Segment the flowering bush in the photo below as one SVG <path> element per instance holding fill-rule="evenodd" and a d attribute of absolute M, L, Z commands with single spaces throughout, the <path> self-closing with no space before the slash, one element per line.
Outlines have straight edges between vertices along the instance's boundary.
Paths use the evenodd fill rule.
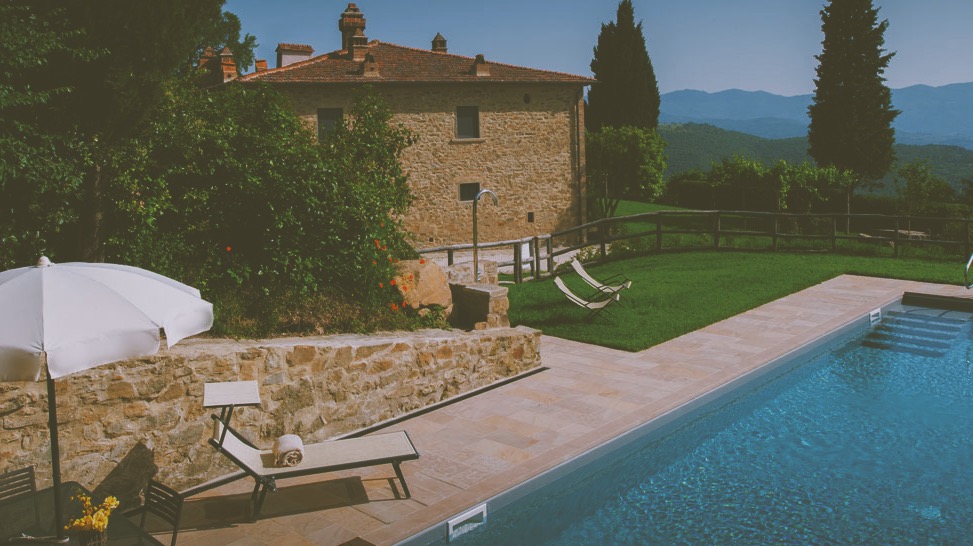
<path fill-rule="evenodd" d="M 91 531 L 102 532 L 106 530 L 110 514 L 119 506 L 119 502 L 115 496 L 107 496 L 100 505 L 93 505 L 90 496 L 80 491 L 71 499 L 81 502 L 82 506 L 81 516 L 76 519 L 69 520 L 68 524 L 65 527 L 66 530 L 83 531 Z"/>

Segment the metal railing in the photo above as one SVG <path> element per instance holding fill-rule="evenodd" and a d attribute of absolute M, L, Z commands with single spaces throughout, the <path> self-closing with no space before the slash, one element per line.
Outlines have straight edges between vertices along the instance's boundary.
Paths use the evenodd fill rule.
<path fill-rule="evenodd" d="M 514 283 L 524 282 L 524 268 L 527 264 L 533 278 L 541 278 L 543 270 L 553 275 L 556 258 L 584 248 L 594 247 L 602 260 L 607 258 L 609 249 L 614 242 L 638 240 L 642 252 L 704 248 L 718 249 L 725 248 L 771 250 L 837 251 L 843 242 L 889 246 L 893 257 L 899 257 L 903 249 L 914 247 L 938 247 L 963 257 L 970 256 L 973 245 L 970 228 L 973 219 L 830 213 L 803 214 L 742 211 L 650 211 L 629 216 L 602 219 L 550 234 L 479 244 L 480 249 L 509 247 L 511 260 L 497 263 L 499 267 L 513 266 Z M 472 250 L 472 244 L 458 244 L 418 250 L 421 255 L 446 252 L 448 265 L 454 265 L 457 251 Z M 527 243 L 530 247 L 530 261 L 525 264 L 521 248 Z M 762 239 L 768 241 L 765 245 L 754 244 Z"/>

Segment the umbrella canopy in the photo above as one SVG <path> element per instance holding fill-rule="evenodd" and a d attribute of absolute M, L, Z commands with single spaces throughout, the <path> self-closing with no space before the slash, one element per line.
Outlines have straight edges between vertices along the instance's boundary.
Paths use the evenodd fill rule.
<path fill-rule="evenodd" d="M 140 268 L 114 264 L 80 263 L 52 264 L 43 256 L 37 266 L 14 269 L 0 273 L 0 381 L 38 380 L 41 370 L 41 354 L 45 352 L 50 378 L 56 378 L 111 362 L 156 353 L 160 347 L 160 328 L 164 331 L 168 347 L 186 337 L 208 330 L 213 323 L 212 305 L 201 299 L 198 290 L 168 278 Z"/>
<path fill-rule="evenodd" d="M 111 362 L 153 354 L 160 349 L 160 329 L 165 332 L 167 345 L 171 346 L 186 337 L 209 330 L 213 320 L 212 305 L 201 299 L 199 291 L 176 281 L 140 268 L 114 264 L 82 263 L 53 264 L 44 256 L 36 266 L 14 269 L 0 273 L 0 382 L 38 380 L 46 362 L 55 506 L 55 524 L 59 540 L 64 535 L 61 507 L 59 457 L 54 379 Z"/>

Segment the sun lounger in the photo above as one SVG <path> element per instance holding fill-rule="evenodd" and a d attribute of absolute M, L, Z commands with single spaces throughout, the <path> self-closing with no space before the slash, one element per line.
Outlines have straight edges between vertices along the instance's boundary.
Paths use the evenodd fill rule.
<path fill-rule="evenodd" d="M 602 299 L 594 301 L 585 299 L 577 295 L 568 288 L 564 283 L 562 277 L 557 277 L 554 282 L 568 300 L 575 304 L 588 310 L 589 312 L 585 320 L 592 320 L 614 302 L 618 302 L 620 297 L 618 293 L 607 295 Z"/>
<path fill-rule="evenodd" d="M 218 451 L 226 456 L 256 481 L 251 498 L 251 522 L 258 518 L 267 491 L 276 491 L 276 480 L 286 478 L 385 464 L 391 464 L 403 489 L 404 497 L 395 490 L 396 498 L 411 498 L 410 493 L 400 466 L 403 461 L 418 459 L 419 455 L 407 433 L 403 431 L 304 445 L 304 457 L 299 465 L 287 467 L 275 466 L 273 450 L 259 450 L 235 430 L 221 421 L 218 416 L 212 415 L 215 422 L 214 436 L 209 441 Z"/>
<path fill-rule="evenodd" d="M 572 267 L 585 282 L 600 292 L 611 295 L 631 287 L 631 281 L 626 276 L 619 274 L 606 278 L 607 282 L 618 282 L 618 284 L 606 284 L 596 279 L 589 274 L 581 263 L 576 258 L 571 261 Z"/>

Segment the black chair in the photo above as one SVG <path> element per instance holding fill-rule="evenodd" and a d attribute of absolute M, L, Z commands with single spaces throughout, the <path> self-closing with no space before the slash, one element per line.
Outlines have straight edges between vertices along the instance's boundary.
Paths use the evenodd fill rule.
<path fill-rule="evenodd" d="M 144 493 L 144 503 L 141 517 L 140 526 L 144 532 L 148 512 L 150 512 L 164 520 L 173 526 L 171 546 L 175 546 L 178 532 L 184 498 L 179 492 L 157 481 L 150 479 Z"/>
<path fill-rule="evenodd" d="M 29 502 L 33 505 L 35 527 L 40 528 L 40 515 L 37 494 L 35 471 L 33 465 L 19 469 L 0 474 L 0 507 L 0 511 L 7 512 L 7 506 Z"/>

